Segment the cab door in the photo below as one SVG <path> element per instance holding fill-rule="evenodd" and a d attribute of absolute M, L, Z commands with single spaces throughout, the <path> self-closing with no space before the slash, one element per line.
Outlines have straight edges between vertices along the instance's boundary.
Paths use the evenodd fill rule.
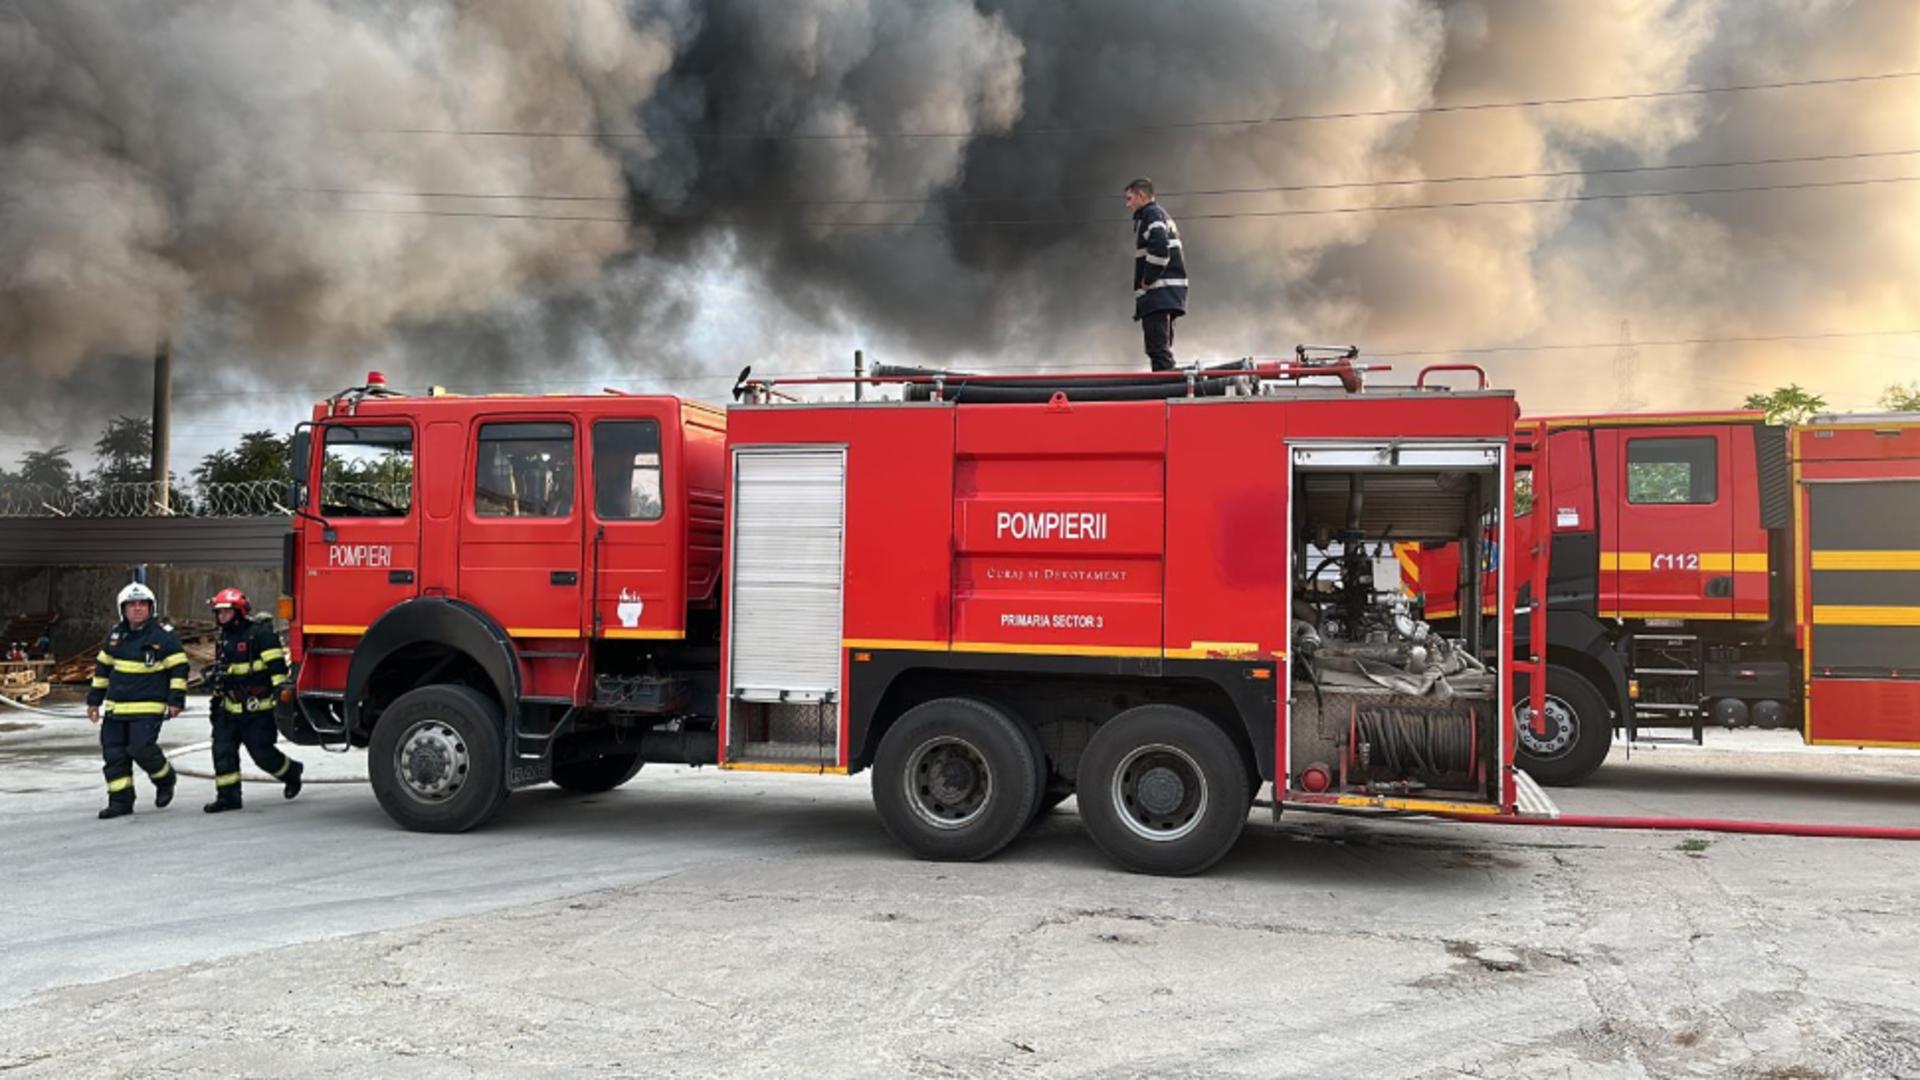
<path fill-rule="evenodd" d="M 321 450 L 310 488 L 318 493 L 312 504 L 325 525 L 307 521 L 303 530 L 301 603 L 297 614 L 304 636 L 352 637 L 360 634 L 392 606 L 418 595 L 419 518 L 415 500 L 415 431 L 407 422 L 369 420 L 329 422 L 319 427 L 315 438 Z"/>
<path fill-rule="evenodd" d="M 605 639 L 676 639 L 684 636 L 686 573 L 680 551 L 685 529 L 681 511 L 685 501 L 676 487 L 684 473 L 662 466 L 678 447 L 677 424 L 669 404 L 656 399 L 617 399 L 582 416 L 589 426 L 591 513 L 587 527 L 589 631 Z"/>
<path fill-rule="evenodd" d="M 466 503 L 460 514 L 459 595 L 484 610 L 505 629 L 523 653 L 563 660 L 577 660 L 582 627 L 583 565 L 577 425 L 568 415 L 515 413 L 481 416 L 473 426 Z M 573 696 L 575 663 L 542 676 L 548 664 L 533 664 L 536 684 L 528 693 Z"/>
<path fill-rule="evenodd" d="M 1734 611 L 1734 503 L 1729 482 L 1731 472 L 1730 429 L 1726 424 L 1619 428 L 1595 433 L 1599 459 L 1611 474 L 1612 512 L 1604 522 L 1600 564 L 1603 593 L 1612 590 L 1611 604 L 1603 594 L 1601 614 L 1626 619 L 1731 619 Z"/>

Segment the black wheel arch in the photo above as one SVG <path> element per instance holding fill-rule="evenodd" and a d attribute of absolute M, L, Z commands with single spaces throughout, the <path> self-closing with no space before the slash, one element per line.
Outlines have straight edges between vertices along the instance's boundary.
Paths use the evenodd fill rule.
<path fill-rule="evenodd" d="M 491 694 L 500 706 L 508 730 L 512 729 L 521 695 L 521 669 L 514 645 L 502 626 L 483 610 L 467 602 L 450 598 L 424 597 L 405 601 L 384 612 L 364 633 L 350 660 L 344 694 L 348 730 L 364 735 L 386 701 L 370 701 L 390 671 L 389 662 L 425 645 L 463 661 L 457 666 L 468 682 L 478 680 L 486 684 L 475 688 Z M 430 670 L 417 679 L 407 680 L 407 688 L 437 681 Z"/>
<path fill-rule="evenodd" d="M 1585 612 L 1549 610 L 1546 660 L 1576 672 L 1591 682 L 1613 712 L 1615 725 L 1626 723 L 1632 706 L 1628 692 L 1626 667 L 1605 624 Z"/>

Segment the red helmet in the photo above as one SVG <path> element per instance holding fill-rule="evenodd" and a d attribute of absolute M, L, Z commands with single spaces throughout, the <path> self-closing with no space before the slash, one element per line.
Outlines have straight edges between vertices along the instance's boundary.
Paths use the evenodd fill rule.
<path fill-rule="evenodd" d="M 239 617 L 246 618 L 250 613 L 250 602 L 245 593 L 236 588 L 228 587 L 215 594 L 208 603 L 211 609 L 217 610 L 223 607 L 232 607 Z"/>

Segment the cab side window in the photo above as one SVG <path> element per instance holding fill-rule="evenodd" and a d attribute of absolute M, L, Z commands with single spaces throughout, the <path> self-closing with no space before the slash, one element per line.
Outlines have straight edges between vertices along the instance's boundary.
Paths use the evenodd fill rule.
<path fill-rule="evenodd" d="M 601 421 L 593 425 L 593 461 L 596 515 L 603 520 L 657 520 L 662 517 L 664 506 L 662 487 L 659 425 L 653 420 Z"/>
<path fill-rule="evenodd" d="M 414 451 L 411 427 L 404 425 L 354 425 L 338 424 L 325 427 L 320 499 L 322 515 L 329 518 L 364 517 L 405 518 L 410 510 L 413 489 Z"/>
<path fill-rule="evenodd" d="M 1711 504 L 1717 500 L 1717 440 L 1711 437 L 1659 437 L 1629 439 L 1627 445 L 1627 496 L 1629 504 Z"/>
<path fill-rule="evenodd" d="M 481 517 L 565 518 L 572 513 L 574 490 L 573 426 L 560 422 L 505 422 L 482 424 L 479 429 L 474 496 L 474 512 Z"/>

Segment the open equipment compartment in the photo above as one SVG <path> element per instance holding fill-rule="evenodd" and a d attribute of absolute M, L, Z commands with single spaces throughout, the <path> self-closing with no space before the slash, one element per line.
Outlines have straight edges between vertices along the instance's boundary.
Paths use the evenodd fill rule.
<path fill-rule="evenodd" d="M 1501 619 L 1462 618 L 1458 637 L 1445 637 L 1414 615 L 1414 596 L 1400 582 L 1393 545 L 1408 542 L 1452 542 L 1461 545 L 1461 611 L 1495 610 L 1507 578 L 1497 553 L 1506 536 L 1502 514 L 1508 448 L 1498 441 L 1296 442 L 1290 448 L 1293 524 L 1290 549 L 1289 798 L 1401 809 L 1449 809 L 1458 802 L 1496 809 L 1500 803 L 1508 709 L 1506 679 L 1488 662 L 1504 655 Z"/>

